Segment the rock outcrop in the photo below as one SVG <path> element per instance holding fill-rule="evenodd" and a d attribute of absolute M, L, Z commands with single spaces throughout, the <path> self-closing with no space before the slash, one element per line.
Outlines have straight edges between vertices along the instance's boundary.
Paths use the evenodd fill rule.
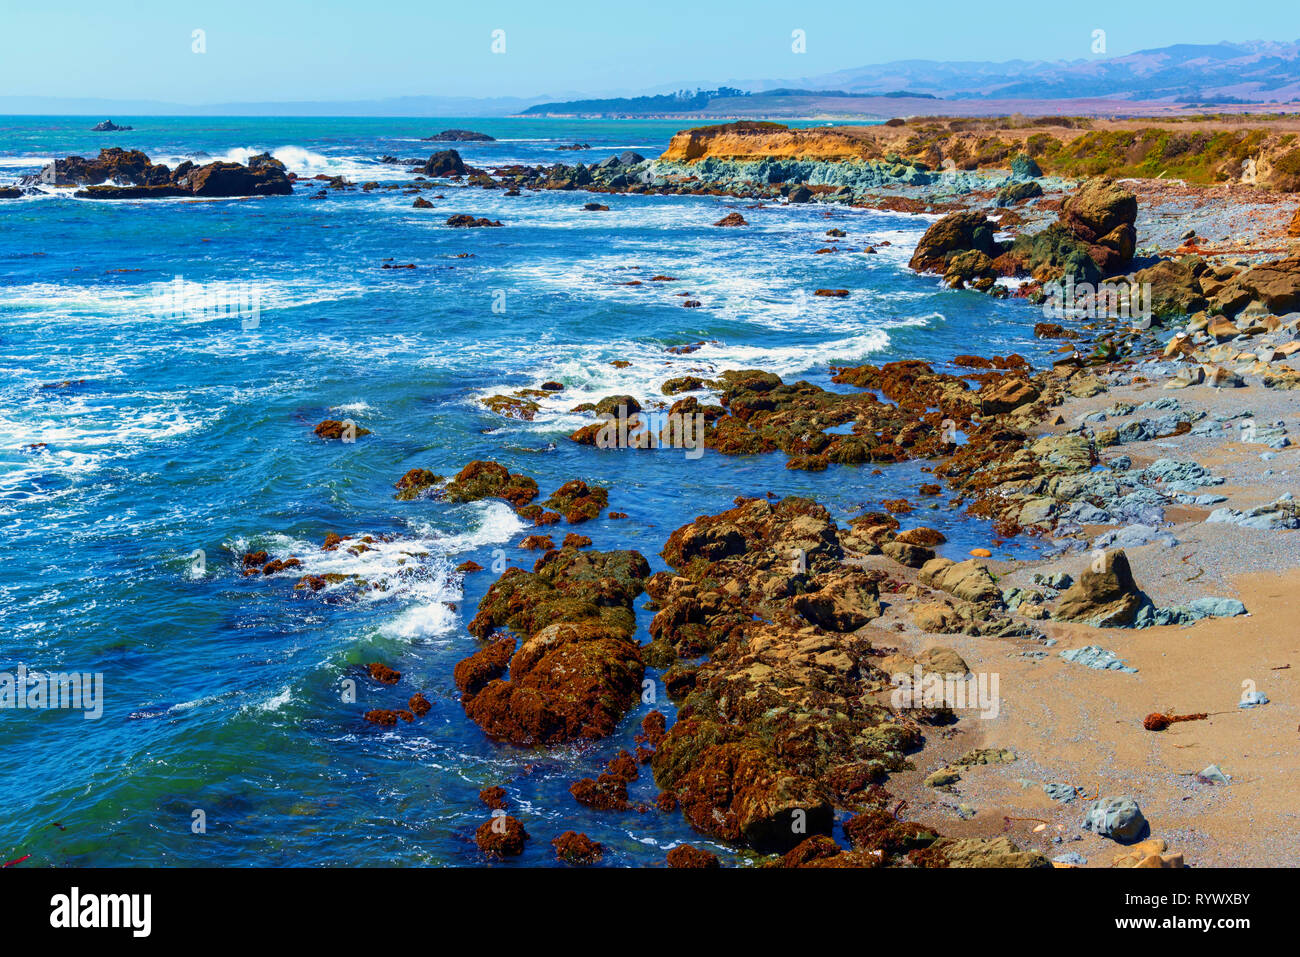
<path fill-rule="evenodd" d="M 464 176 L 470 172 L 470 168 L 465 165 L 457 151 L 453 149 L 448 149 L 433 153 L 418 171 L 427 176 L 445 177 Z"/>
<path fill-rule="evenodd" d="M 1136 585 L 1125 553 L 1121 548 L 1105 553 L 1100 562 L 1089 566 L 1061 596 L 1056 607 L 1055 616 L 1058 620 L 1084 622 L 1100 627 L 1131 625 L 1142 606 L 1149 602 Z"/>
<path fill-rule="evenodd" d="M 155 164 L 142 151 L 108 148 L 92 159 L 76 156 L 56 160 L 25 180 L 24 185 L 64 187 L 85 187 L 77 192 L 78 197 L 101 199 L 130 199 L 184 196 L 218 197 L 284 195 L 292 193 L 292 183 L 282 163 L 268 154 L 253 155 L 246 165 L 228 162 L 214 162 L 199 166 L 187 161 L 172 169 L 165 165 Z"/>
<path fill-rule="evenodd" d="M 638 552 L 596 552 L 565 548 L 546 552 L 532 573 L 511 567 L 488 589 L 468 630 L 489 644 L 457 666 L 455 676 L 466 712 L 493 739 L 524 745 L 557 743 L 606 737 L 639 697 L 645 667 L 634 636 L 636 628 L 632 602 L 642 592 L 650 567 Z M 523 641 L 517 651 L 513 634 Z"/>
<path fill-rule="evenodd" d="M 1135 248 L 1136 196 L 1107 178 L 1089 179 L 1064 201 L 1057 221 L 1037 233 L 1020 235 L 1010 243 L 998 243 L 993 237 L 999 227 L 980 211 L 961 211 L 946 215 L 927 230 L 908 264 L 914 271 L 942 273 L 951 285 L 993 290 L 995 276 L 1031 276 L 1041 284 L 1067 276 L 1092 282 L 1122 272 L 1131 262 Z"/>
<path fill-rule="evenodd" d="M 449 129 L 428 137 L 422 139 L 428 142 L 494 142 L 495 138 L 484 133 L 461 129 Z"/>
<path fill-rule="evenodd" d="M 650 758 L 657 785 L 674 797 L 691 825 L 706 835 L 771 851 L 788 851 L 810 835 L 830 834 L 835 807 L 859 810 L 872 806 L 871 786 L 902 765 L 904 753 L 920 743 L 915 721 L 899 719 L 862 692 L 887 678 L 872 662 L 869 639 L 859 630 L 879 614 L 880 574 L 841 564 L 843 552 L 838 529 L 824 509 L 809 500 L 791 497 L 774 503 L 759 499 L 738 499 L 734 509 L 684 525 L 671 535 L 662 554 L 674 571 L 654 576 L 646 585 L 659 610 L 651 624 L 648 654 L 665 672 L 669 693 L 681 703 L 677 718 Z M 911 715 L 922 721 L 934 717 L 927 711 Z"/>

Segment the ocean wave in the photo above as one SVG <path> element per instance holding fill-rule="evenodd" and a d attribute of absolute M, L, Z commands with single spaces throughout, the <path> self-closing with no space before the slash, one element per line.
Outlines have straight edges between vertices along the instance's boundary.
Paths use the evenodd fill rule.
<path fill-rule="evenodd" d="M 543 381 L 554 380 L 566 386 L 563 391 L 528 397 L 540 407 L 532 422 L 509 420 L 511 427 L 522 431 L 551 431 L 563 426 L 576 426 L 588 423 L 591 417 L 569 412 L 573 407 L 619 393 L 632 395 L 647 408 L 660 408 L 690 394 L 704 397 L 708 390 L 664 396 L 661 386 L 670 379 L 689 374 L 708 380 L 729 369 L 763 368 L 787 379 L 817 369 L 825 370 L 831 362 L 855 363 L 890 348 L 889 328 L 923 326 L 944 318 L 939 313 L 904 318 L 887 326 L 838 339 L 784 346 L 775 346 L 706 342 L 694 351 L 680 356 L 666 352 L 662 346 L 641 342 L 625 342 L 583 347 L 559 346 L 555 355 L 534 351 L 530 364 L 535 380 L 528 386 L 537 389 Z M 503 383 L 478 389 L 468 397 L 471 403 L 479 403 L 490 396 L 513 393 L 520 385 Z M 623 369 L 611 365 L 612 359 L 631 363 Z"/>
<path fill-rule="evenodd" d="M 458 627 L 460 618 L 454 606 L 463 598 L 461 575 L 453 570 L 452 556 L 491 544 L 504 543 L 524 529 L 523 521 L 503 502 L 480 502 L 465 507 L 458 512 L 465 522 L 464 530 L 450 533 L 425 522 L 410 523 L 410 534 L 395 536 L 368 535 L 358 531 L 330 551 L 322 550 L 320 543 L 278 533 L 257 539 L 256 545 L 276 557 L 296 557 L 301 565 L 270 576 L 281 578 L 300 578 L 305 575 L 340 577 L 322 590 L 321 594 L 342 594 L 361 604 L 399 603 L 403 608 L 379 627 L 383 635 L 409 640 L 447 635 Z M 241 555 L 255 546 L 248 539 L 238 538 L 226 544 L 232 554 Z M 357 588 L 362 581 L 370 587 Z"/>
<path fill-rule="evenodd" d="M 364 285 L 341 283 L 322 284 L 313 278 L 283 279 L 247 274 L 227 278 L 198 281 L 179 275 L 165 281 L 131 285 L 93 284 L 71 284 L 35 282 L 0 287 L 0 318 L 11 328 L 27 320 L 46 326 L 51 320 L 73 318 L 112 322 L 124 320 L 133 325 L 144 322 L 187 323 L 226 321 L 252 311 L 254 304 L 259 311 L 310 306 L 353 298 L 370 292 Z"/>

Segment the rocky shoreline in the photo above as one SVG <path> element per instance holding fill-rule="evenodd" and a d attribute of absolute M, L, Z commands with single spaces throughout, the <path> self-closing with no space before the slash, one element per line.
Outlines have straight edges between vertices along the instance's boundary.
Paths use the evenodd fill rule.
<path fill-rule="evenodd" d="M 1019 355 L 960 355 L 947 364 L 917 359 L 830 369 L 837 392 L 754 368 L 668 381 L 656 399 L 616 394 L 573 410 L 591 418 L 569 441 L 596 447 L 615 416 L 632 415 L 632 454 L 678 440 L 652 413 L 699 422 L 701 446 L 723 456 L 784 455 L 786 469 L 810 472 L 924 461 L 916 493 L 839 523 L 817 501 L 768 491 L 672 530 L 659 553 L 669 570 L 653 573 L 645 556 L 570 529 L 619 505 L 595 475 L 565 482 L 544 498 L 535 480 L 490 460 L 470 462 L 451 478 L 418 467 L 395 479 L 395 509 L 416 499 L 506 501 L 531 528 L 517 546 L 540 553 L 531 571 L 510 567 L 493 580 L 467 627 L 479 645 L 450 675 L 465 713 L 491 741 L 536 749 L 609 739 L 655 686 L 676 706 L 645 715 L 635 753 L 620 748 L 600 775 L 572 782 L 572 799 L 595 814 L 681 814 L 705 842 L 743 848 L 773 867 L 1053 867 L 1237 862 L 1260 850 L 1230 821 L 1199 831 L 1179 802 L 1255 807 L 1275 825 L 1287 812 L 1247 789 L 1259 779 L 1283 788 L 1297 761 L 1282 754 L 1260 769 L 1247 743 L 1296 723 L 1286 646 L 1258 635 L 1287 600 L 1243 583 L 1243 574 L 1282 578 L 1300 567 L 1289 423 L 1300 373 L 1300 262 L 1289 234 L 1295 201 L 1237 182 L 1222 188 L 1048 175 L 1029 152 L 998 152 L 1007 168 L 935 164 L 904 154 L 864 155 L 860 140 L 798 134 L 763 124 L 733 124 L 706 136 L 690 130 L 656 161 L 629 151 L 595 164 L 475 169 L 450 148 L 422 160 L 384 159 L 410 168 L 412 194 L 443 180 L 483 189 L 722 195 L 753 202 L 868 206 L 936 216 L 909 265 L 953 288 L 1024 300 L 1026 328 L 1061 345 L 1058 360 L 1041 370 Z M 22 188 L 79 188 L 78 196 L 106 199 L 290 194 L 296 177 L 265 153 L 241 164 L 158 166 L 137 150 L 55 161 Z M 994 539 L 958 560 L 937 555 L 945 536 L 918 520 L 924 502 L 987 520 Z M 487 860 L 515 856 L 531 838 L 498 786 L 480 795 L 492 815 L 474 836 Z M 240 559 L 247 576 L 293 574 L 303 598 L 386 583 L 301 573 L 299 556 L 249 552 Z M 560 382 L 482 400 L 503 418 L 529 419 Z M 552 840 L 559 862 L 595 864 L 602 846 L 569 830 Z M 364 720 L 384 728 L 424 718 L 430 704 L 417 693 L 402 706 L 370 710 Z M 1240 200 L 1273 211 L 1247 236 L 1224 229 L 1226 210 Z M 1248 650 L 1203 651 L 1229 628 L 1257 637 L 1269 664 Z M 711 147 L 748 138 L 796 144 L 758 158 Z M 1039 546 L 1040 560 L 998 561 L 993 550 L 1017 535 Z M 669 866 L 718 866 L 704 847 L 676 847 Z M 627 784 L 648 773 L 660 791 L 653 807 L 629 800 Z M 1207 765 L 1174 771 L 1173 743 L 1207 750 Z M 376 541 L 331 532 L 320 549 L 370 550 Z M 379 685 L 398 685 L 400 673 L 377 661 L 366 672 Z M 636 602 L 654 612 L 647 644 L 637 641 Z M 1202 203 L 1192 228 L 1186 216 L 1159 217 L 1192 197 Z M 465 212 L 446 220 L 448 228 L 503 225 Z M 322 441 L 341 438 L 344 423 L 327 420 L 315 428 Z M 1055 313 L 1041 313 L 1066 286 L 1078 292 Z M 744 230 L 747 217 L 736 209 L 715 225 Z M 466 141 L 482 135 L 452 129 L 430 139 Z M 852 289 L 815 292 L 844 300 Z"/>
<path fill-rule="evenodd" d="M 530 623 L 491 611 L 522 587 L 515 571 L 494 585 L 475 620 L 484 649 L 462 663 L 467 673 L 490 674 L 500 702 L 486 701 L 458 676 L 470 715 L 486 727 L 517 725 L 518 694 L 544 714 L 573 699 L 571 686 L 555 683 L 561 653 L 598 664 L 583 693 L 631 706 L 642 666 L 656 667 L 678 710 L 675 720 L 646 728 L 638 754 L 573 787 L 580 804 L 628 813 L 624 780 L 646 763 L 661 791 L 659 808 L 681 814 L 707 839 L 750 847 L 780 866 L 1182 866 L 1186 855 L 1222 861 L 1226 844 L 1141 808 L 1170 810 L 1167 798 L 1108 792 L 1101 779 L 1121 776 L 1094 762 L 1094 789 L 1059 781 L 1046 740 L 1028 753 L 996 745 L 997 720 L 985 728 L 953 707 L 953 686 L 972 684 L 1002 657 L 1055 672 L 1040 693 L 1068 700 L 1070 684 L 1088 671 L 1117 680 L 1139 672 L 1111 648 L 1119 635 L 1189 628 L 1259 613 L 1232 595 L 1237 578 L 1224 562 L 1192 589 L 1168 587 L 1178 541 L 1231 534 L 1282 540 L 1259 570 L 1278 574 L 1300 565 L 1300 512 L 1277 469 L 1228 478 L 1203 464 L 1205 447 L 1257 445 L 1264 460 L 1293 455 L 1286 433 L 1300 334 L 1300 262 L 1233 260 L 1184 234 L 1177 259 L 1142 255 L 1169 240 L 1144 228 L 1135 191 L 1101 177 L 1064 191 L 1025 158 L 999 180 L 955 180 L 927 201 L 959 205 L 931 227 L 912 258 L 913 269 L 941 274 L 945 283 L 1043 303 L 1053 282 L 1149 284 L 1152 316 L 1109 315 L 1085 297 L 1057 322 L 1037 322 L 1036 335 L 1062 340 L 1062 359 L 1039 372 L 1018 356 L 960 356 L 952 373 L 918 360 L 835 370 L 835 381 L 864 391 L 836 394 L 757 370 L 735 370 L 683 388 L 711 390 L 717 404 L 691 396 L 672 403 L 669 414 L 704 416 L 704 447 L 729 456 L 782 452 L 792 470 L 928 459 L 936 481 L 917 496 L 951 493 L 950 506 L 993 521 L 998 536 L 1034 535 L 1045 545 L 1042 561 L 1006 563 L 977 548 L 966 562 L 935 557 L 942 534 L 907 522 L 907 500 L 839 527 L 815 501 L 793 498 L 738 498 L 732 511 L 697 519 L 669 536 L 662 554 L 672 571 L 560 586 L 590 610 L 571 620 Z M 721 194 L 764 200 L 873 203 L 856 190 L 935 186 L 940 178 L 911 163 L 837 170 L 832 187 L 826 161 L 780 160 L 745 165 L 702 162 L 683 176 L 677 167 L 631 155 L 592 165 L 491 170 L 500 187 Z M 655 613 L 648 645 L 592 655 L 598 645 L 628 634 L 600 622 L 643 588 Z M 1034 815 L 974 806 L 968 783 L 1032 767 L 1048 780 L 1017 779 Z M 898 708 L 899 675 L 948 679 L 944 693 Z M 567 544 L 537 562 L 545 596 L 582 552 Z M 1132 704 L 1124 735 L 1165 734 L 1171 718 Z M 1222 788 L 1232 778 L 1215 763 L 1191 776 L 1199 789 Z M 1254 410 L 1224 409 L 1224 390 L 1251 391 Z M 608 414 L 636 399 L 612 395 L 592 413 Z M 923 771 L 962 739 L 980 743 Z M 529 400 L 496 396 L 502 415 Z M 555 656 L 543 686 L 532 675 L 548 656 Z M 571 437 L 593 445 L 600 421 Z M 1243 714 L 1268 700 L 1242 696 Z M 1029 222 L 1012 241 L 998 235 Z M 590 553 L 598 568 L 614 553 Z"/>

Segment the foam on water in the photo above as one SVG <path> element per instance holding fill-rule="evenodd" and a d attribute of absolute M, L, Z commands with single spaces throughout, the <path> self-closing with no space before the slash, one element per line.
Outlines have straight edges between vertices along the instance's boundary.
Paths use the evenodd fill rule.
<path fill-rule="evenodd" d="M 565 384 L 565 390 L 526 397 L 540 406 L 530 428 L 545 431 L 564 426 L 576 427 L 591 421 L 589 416 L 569 413 L 575 406 L 594 402 L 611 395 L 632 395 L 647 409 L 669 404 L 689 394 L 706 395 L 707 391 L 666 396 L 661 389 L 667 380 L 689 374 L 707 380 L 724 371 L 759 367 L 788 379 L 818 368 L 824 371 L 829 363 L 857 364 L 888 348 L 890 341 L 888 330 L 879 328 L 841 339 L 780 347 L 740 345 L 709 340 L 690 353 L 679 355 L 666 352 L 662 346 L 632 341 L 564 350 L 537 350 L 532 365 L 534 380 L 524 387 L 536 389 L 548 379 Z M 477 404 L 494 395 L 509 395 L 522 386 L 502 383 L 475 390 L 466 401 Z M 944 318 L 938 313 L 903 320 L 893 325 L 922 327 Z M 530 423 L 509 418 L 510 426 L 528 430 Z M 632 363 L 627 368 L 617 368 L 610 363 L 615 358 Z"/>

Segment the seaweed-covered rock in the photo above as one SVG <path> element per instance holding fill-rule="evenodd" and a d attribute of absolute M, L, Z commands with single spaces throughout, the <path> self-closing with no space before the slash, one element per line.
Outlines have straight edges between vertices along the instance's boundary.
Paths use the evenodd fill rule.
<path fill-rule="evenodd" d="M 538 495 L 537 481 L 521 474 L 513 473 L 498 463 L 488 460 L 476 460 L 465 466 L 446 486 L 445 497 L 452 502 L 468 502 L 490 497 L 501 498 L 518 508 L 528 504 Z"/>
<path fill-rule="evenodd" d="M 541 504 L 560 512 L 570 524 L 583 522 L 598 517 L 599 513 L 608 505 L 608 491 L 600 487 L 591 487 L 581 480 L 572 480 L 562 485 L 548 498 Z"/>
<path fill-rule="evenodd" d="M 557 859 L 566 863 L 577 865 L 590 865 L 598 862 L 603 855 L 604 847 L 584 834 L 569 830 L 552 840 L 552 844 L 555 849 Z"/>
<path fill-rule="evenodd" d="M 497 814 L 481 825 L 476 831 L 475 840 L 480 850 L 489 857 L 498 859 L 509 856 L 517 856 L 523 852 L 525 843 L 530 838 L 523 825 L 516 818 L 502 814 Z"/>
<path fill-rule="evenodd" d="M 719 869 L 721 865 L 719 858 L 710 851 L 687 844 L 681 844 L 670 850 L 667 855 L 667 863 L 670 868 L 693 869 Z"/>
<path fill-rule="evenodd" d="M 665 677 L 671 695 L 682 697 L 678 719 L 658 744 L 650 762 L 658 785 L 676 799 L 685 817 L 697 830 L 717 838 L 784 853 L 812 836 L 831 832 L 834 806 L 855 807 L 867 785 L 903 763 L 902 753 L 918 744 L 917 733 L 861 694 L 864 683 L 885 678 L 871 660 L 869 639 L 857 629 L 879 614 L 877 573 L 842 565 L 838 530 L 823 507 L 793 496 L 774 503 L 759 499 L 739 499 L 734 509 L 698 519 L 672 533 L 662 553 L 676 573 L 656 575 L 647 586 L 660 609 L 650 627 L 652 646 L 689 660 L 706 651 L 710 659 L 700 666 L 670 668 Z"/>
<path fill-rule="evenodd" d="M 408 471 L 395 485 L 397 492 L 394 497 L 401 501 L 408 501 L 418 498 L 443 480 L 443 477 L 423 468 L 415 468 Z"/>
<path fill-rule="evenodd" d="M 534 573 L 511 567 L 488 589 L 470 626 L 471 633 L 484 638 L 505 627 L 524 639 L 515 653 L 513 637 L 499 639 L 457 665 L 456 675 L 466 713 L 492 738 L 520 744 L 549 744 L 608 735 L 640 695 L 644 666 L 635 635 L 634 599 L 642 592 L 650 567 L 638 552 L 583 552 L 565 548 L 543 556 Z M 501 677 L 509 661 L 509 680 Z"/>

